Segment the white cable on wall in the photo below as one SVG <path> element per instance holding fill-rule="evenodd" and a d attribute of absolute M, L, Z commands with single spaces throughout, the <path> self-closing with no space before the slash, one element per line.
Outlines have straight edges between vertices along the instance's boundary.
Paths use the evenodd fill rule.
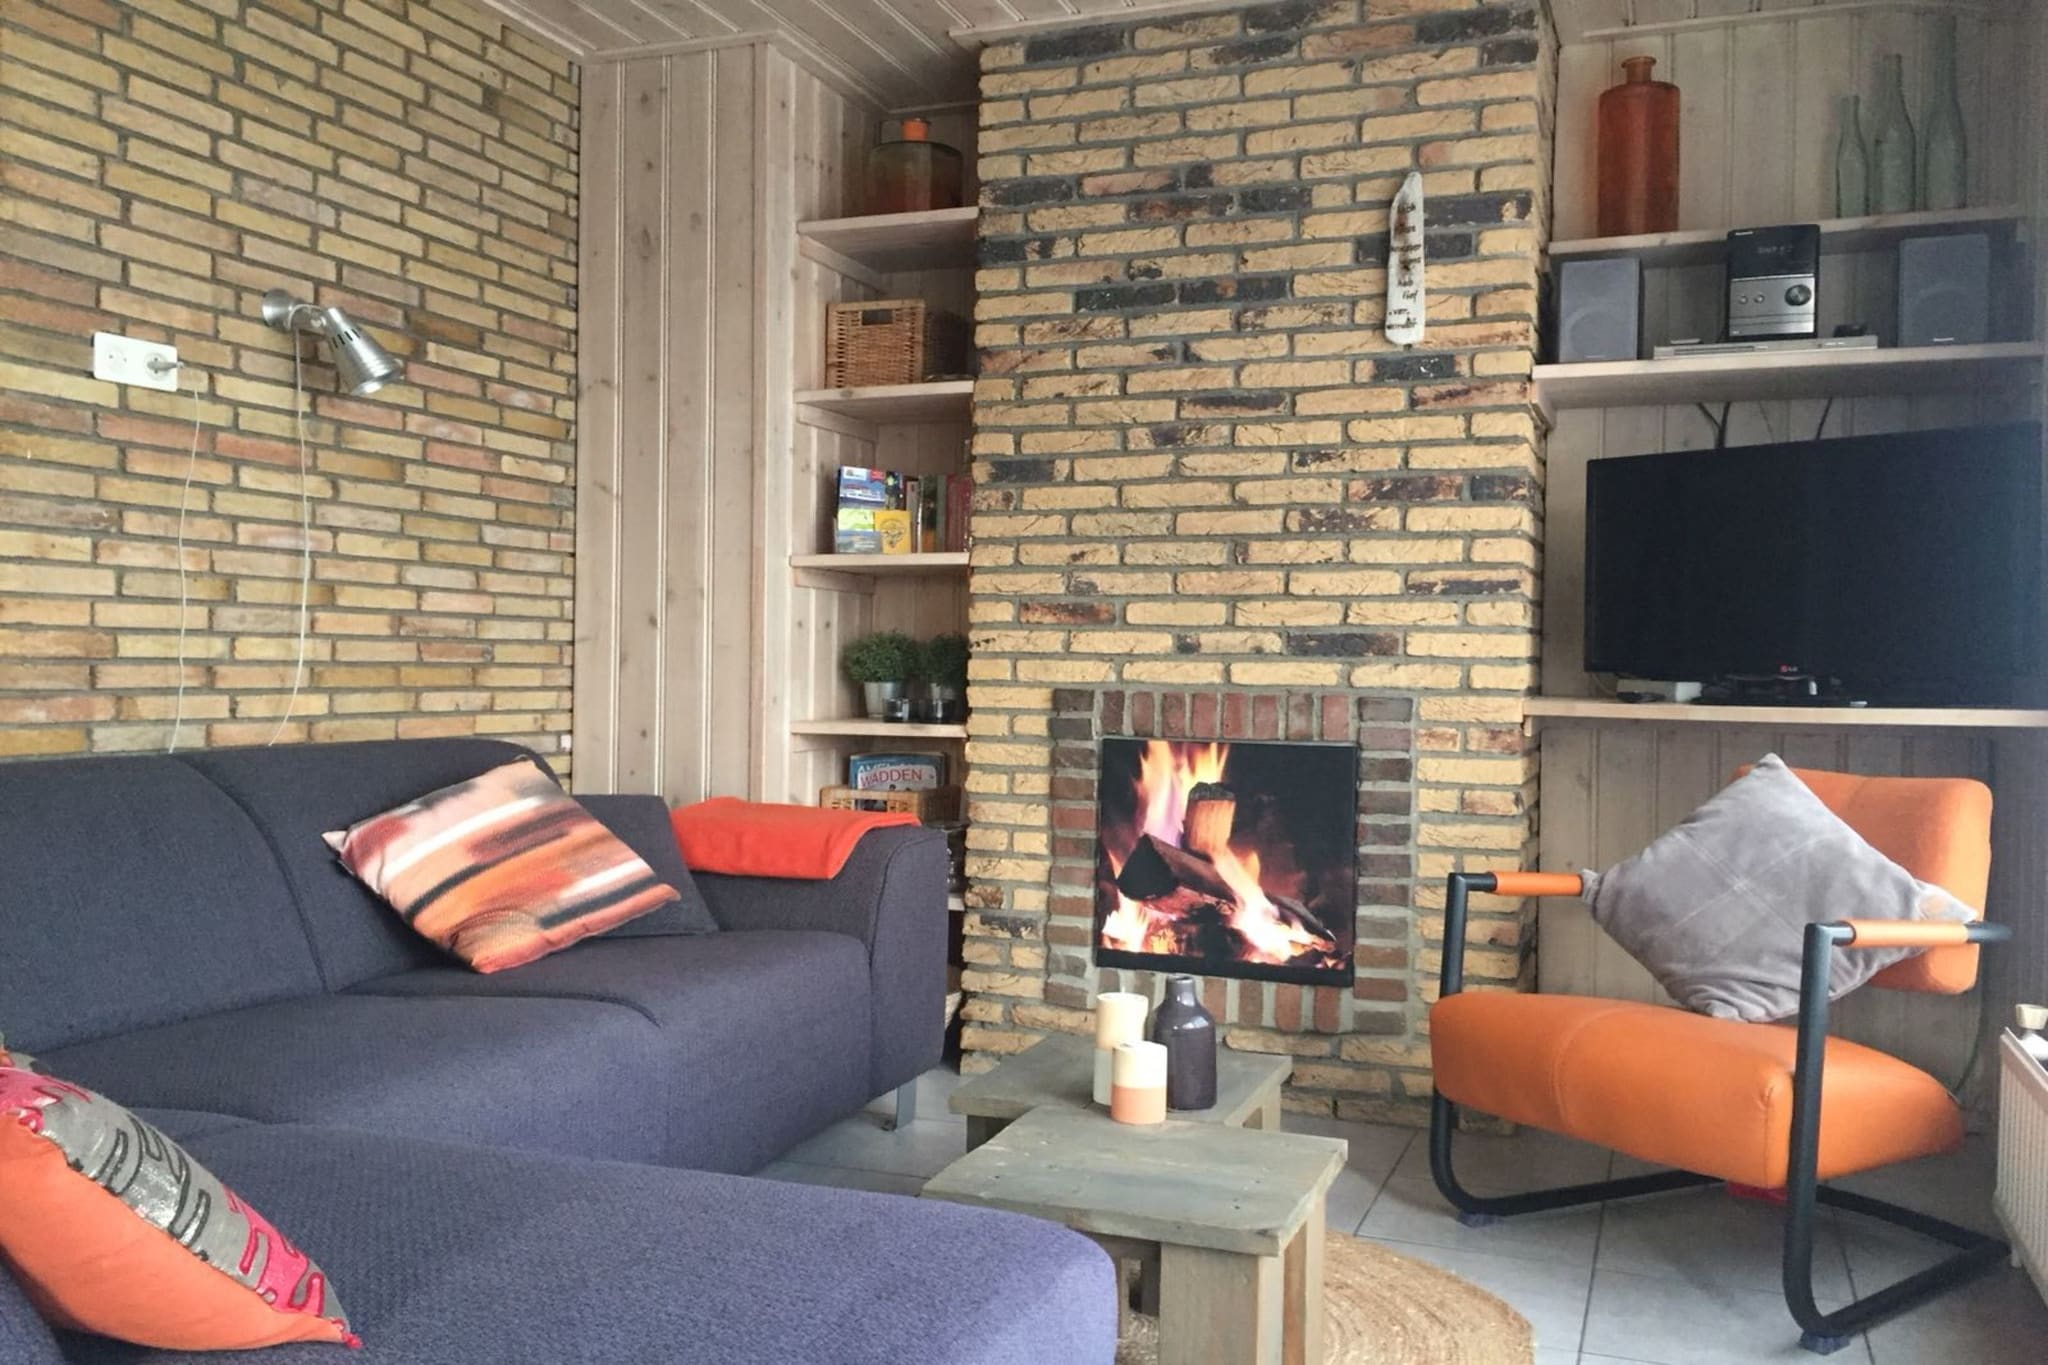
<path fill-rule="evenodd" d="M 180 740 L 186 689 L 187 618 L 189 609 L 188 573 L 185 554 L 189 496 L 195 473 L 201 426 L 201 385 L 196 375 L 192 382 L 193 422 L 191 444 L 180 499 L 175 550 L 179 585 L 179 615 L 175 664 L 177 685 L 172 728 L 166 752 L 175 754 Z"/>
<path fill-rule="evenodd" d="M 265 747 L 274 746 L 282 736 L 291 718 L 302 687 L 308 649 L 309 627 L 310 581 L 312 566 L 310 522 L 309 458 L 305 424 L 302 346 L 294 340 L 294 422 L 298 448 L 302 544 L 297 648 L 293 679 L 286 705 Z"/>

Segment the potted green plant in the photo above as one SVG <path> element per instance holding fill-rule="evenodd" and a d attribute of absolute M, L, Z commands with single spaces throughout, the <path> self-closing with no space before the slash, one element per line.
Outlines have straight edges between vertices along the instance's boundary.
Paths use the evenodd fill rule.
<path fill-rule="evenodd" d="M 916 642 L 902 632 L 886 631 L 869 634 L 852 641 L 842 653 L 842 666 L 848 678 L 862 686 L 866 713 L 870 719 L 902 718 L 906 683 L 917 670 L 920 650 Z"/>
<path fill-rule="evenodd" d="M 964 718 L 970 644 L 965 634 L 948 633 L 933 638 L 922 645 L 918 674 L 924 684 L 929 718 L 935 722 L 956 723 Z"/>

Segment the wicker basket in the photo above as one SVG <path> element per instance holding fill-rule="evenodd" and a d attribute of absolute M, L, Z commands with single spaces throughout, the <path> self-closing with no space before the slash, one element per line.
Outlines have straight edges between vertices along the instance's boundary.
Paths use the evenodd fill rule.
<path fill-rule="evenodd" d="M 933 309 L 920 300 L 897 299 L 828 305 L 825 384 L 829 389 L 919 383 L 937 375 L 965 372 L 968 326 L 959 316 Z"/>
<path fill-rule="evenodd" d="M 820 791 L 819 805 L 825 808 L 893 812 L 908 812 L 924 823 L 955 821 L 959 809 L 961 790 L 956 785 L 933 789 L 894 791 L 856 789 L 848 786 L 827 786 Z"/>

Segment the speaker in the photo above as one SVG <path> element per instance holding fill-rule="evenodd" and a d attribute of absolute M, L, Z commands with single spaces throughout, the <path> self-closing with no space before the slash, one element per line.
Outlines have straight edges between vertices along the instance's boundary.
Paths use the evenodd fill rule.
<path fill-rule="evenodd" d="M 1621 258 L 1563 262 L 1559 270 L 1555 356 L 1560 363 L 1631 360 L 1639 358 L 1642 328 L 1642 268 L 1639 258 Z"/>
<path fill-rule="evenodd" d="M 1899 245 L 1898 311 L 1898 346 L 1909 347 L 1982 343 L 1990 339 L 1990 304 L 1991 243 L 1984 233 L 1905 238 Z"/>

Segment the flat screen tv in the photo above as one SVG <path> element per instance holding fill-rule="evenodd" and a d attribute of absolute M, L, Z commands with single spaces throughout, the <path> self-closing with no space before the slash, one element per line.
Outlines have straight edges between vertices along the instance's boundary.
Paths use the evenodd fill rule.
<path fill-rule="evenodd" d="M 1796 673 L 1834 681 L 1842 698 L 1897 705 L 2011 705 L 2027 679 L 2041 672 L 2043 429 L 2026 423 L 1598 459 L 1586 470 L 1586 669 L 1656 680 L 1703 682 Z"/>

